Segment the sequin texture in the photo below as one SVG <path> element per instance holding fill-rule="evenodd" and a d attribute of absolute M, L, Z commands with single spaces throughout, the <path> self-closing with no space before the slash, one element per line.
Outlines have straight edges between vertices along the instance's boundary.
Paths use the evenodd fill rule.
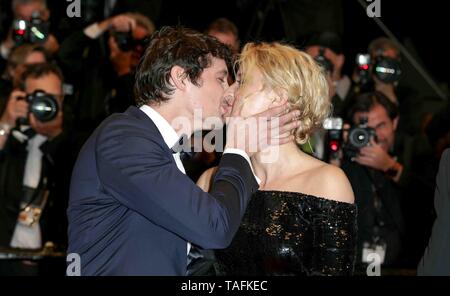
<path fill-rule="evenodd" d="M 274 191 L 258 191 L 252 198 L 249 204 L 241 226 L 228 249 L 216 251 L 217 262 L 215 265 L 217 274 L 236 275 L 351 275 L 354 269 L 357 227 L 356 222 L 356 205 L 326 199 L 294 192 Z"/>

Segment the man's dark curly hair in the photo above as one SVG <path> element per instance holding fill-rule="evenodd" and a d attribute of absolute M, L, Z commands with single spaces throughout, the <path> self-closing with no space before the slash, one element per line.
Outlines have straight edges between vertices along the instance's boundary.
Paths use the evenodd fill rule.
<path fill-rule="evenodd" d="M 382 106 L 385 110 L 390 119 L 393 120 L 397 117 L 399 113 L 397 105 L 389 100 L 384 94 L 378 91 L 372 92 L 364 93 L 357 95 L 354 99 L 353 105 L 349 107 L 348 116 L 348 121 L 353 122 L 354 115 L 358 112 L 369 112 L 378 104 Z"/>
<path fill-rule="evenodd" d="M 172 68 L 177 65 L 184 69 L 189 80 L 199 87 L 201 83 L 199 79 L 204 69 L 210 67 L 213 57 L 225 60 L 228 69 L 231 69 L 231 53 L 227 46 L 221 43 L 215 38 L 190 29 L 179 27 L 163 27 L 152 35 L 149 45 L 137 68 L 136 75 L 136 81 L 134 90 L 137 107 L 147 104 L 161 103 L 167 101 L 175 89 L 170 83 L 170 73 Z"/>

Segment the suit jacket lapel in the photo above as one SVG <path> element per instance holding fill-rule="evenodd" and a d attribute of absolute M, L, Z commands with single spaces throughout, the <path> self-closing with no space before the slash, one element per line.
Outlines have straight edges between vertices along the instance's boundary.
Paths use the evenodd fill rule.
<path fill-rule="evenodd" d="M 142 121 L 144 127 L 149 130 L 149 132 L 157 137 L 159 143 L 164 149 L 168 154 L 172 155 L 172 153 L 170 149 L 165 142 L 163 136 L 149 116 L 142 111 L 138 108 L 134 106 L 130 106 L 124 113 L 135 118 Z"/>

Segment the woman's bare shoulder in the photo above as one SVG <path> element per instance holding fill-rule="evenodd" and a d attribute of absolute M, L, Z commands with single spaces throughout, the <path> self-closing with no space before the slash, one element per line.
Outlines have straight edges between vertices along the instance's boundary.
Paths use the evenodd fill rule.
<path fill-rule="evenodd" d="M 321 197 L 342 202 L 353 204 L 354 202 L 354 194 L 350 183 L 347 177 L 343 171 L 339 167 L 325 163 L 323 163 L 312 171 L 312 178 L 310 178 L 311 185 L 317 188 L 317 195 Z"/>

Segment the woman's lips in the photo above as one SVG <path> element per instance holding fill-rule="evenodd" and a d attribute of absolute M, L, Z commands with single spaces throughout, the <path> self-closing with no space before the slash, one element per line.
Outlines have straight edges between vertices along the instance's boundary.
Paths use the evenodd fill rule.
<path fill-rule="evenodd" d="M 232 108 L 233 107 L 227 104 L 222 104 L 220 108 L 221 108 L 221 114 L 224 116 L 226 116 L 230 114 Z"/>

